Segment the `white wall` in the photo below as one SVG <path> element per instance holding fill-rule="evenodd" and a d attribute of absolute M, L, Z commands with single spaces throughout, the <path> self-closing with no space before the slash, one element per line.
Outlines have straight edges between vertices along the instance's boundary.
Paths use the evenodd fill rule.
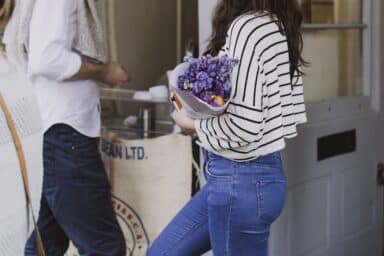
<path fill-rule="evenodd" d="M 206 48 L 208 40 L 211 34 L 212 29 L 211 25 L 212 15 L 213 9 L 217 2 L 217 0 L 199 0 L 199 35 L 200 49 L 200 53 L 203 53 Z"/>
<path fill-rule="evenodd" d="M 142 0 L 138 1 L 116 0 L 112 1 L 108 0 L 99 0 L 98 6 L 107 31 L 107 35 L 111 55 L 123 63 L 128 69 L 134 78 L 129 86 L 133 89 L 137 89 L 142 90 L 154 85 L 158 80 L 164 76 L 167 70 L 173 69 L 177 62 L 176 56 L 177 52 L 176 38 L 177 36 L 177 25 L 176 0 Z M 182 52 L 188 41 L 193 41 L 197 45 L 197 2 L 191 1 L 184 1 L 182 4 L 182 25 L 181 44 Z"/>
<path fill-rule="evenodd" d="M 107 34 L 111 42 L 114 42 L 116 49 L 114 49 L 112 43 L 112 49 L 117 52 L 117 57 L 127 68 L 132 75 L 133 79 L 129 86 L 132 89 L 144 90 L 153 85 L 165 74 L 166 70 L 172 69 L 176 64 L 176 2 L 173 0 L 144 0 L 136 1 L 116 0 L 112 1 L 108 0 L 103 0 L 98 2 L 101 15 L 105 22 L 103 23 L 114 23 L 115 34 L 111 34 L 112 30 L 107 28 Z M 108 11 L 106 1 L 110 1 L 109 6 L 114 9 L 113 16 L 107 16 Z"/>

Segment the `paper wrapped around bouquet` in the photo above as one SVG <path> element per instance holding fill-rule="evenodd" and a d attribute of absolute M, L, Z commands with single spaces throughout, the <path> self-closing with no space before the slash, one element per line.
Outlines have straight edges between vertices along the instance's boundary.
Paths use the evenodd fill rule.
<path fill-rule="evenodd" d="M 184 74 L 188 67 L 190 63 L 182 63 L 177 66 L 170 74 L 169 79 L 171 89 L 174 93 L 175 100 L 179 106 L 178 108 L 184 110 L 190 118 L 195 119 L 206 119 L 214 117 L 219 115 L 225 112 L 229 104 L 229 100 L 224 105 L 220 107 L 216 107 L 212 106 L 207 103 L 196 97 L 192 94 L 186 91 L 179 89 L 177 85 L 179 77 Z"/>

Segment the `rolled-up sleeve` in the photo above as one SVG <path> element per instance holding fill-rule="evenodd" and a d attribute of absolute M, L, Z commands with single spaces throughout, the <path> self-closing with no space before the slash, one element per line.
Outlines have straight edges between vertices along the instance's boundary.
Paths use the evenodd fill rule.
<path fill-rule="evenodd" d="M 34 9 L 32 19 L 30 25 L 30 31 L 28 53 L 28 72 L 30 77 L 34 77 L 41 76 L 51 80 L 62 81 L 71 78 L 80 70 L 82 62 L 80 55 L 72 51 L 73 39 L 73 30 L 71 17 L 76 10 L 76 0 L 37 0 Z"/>

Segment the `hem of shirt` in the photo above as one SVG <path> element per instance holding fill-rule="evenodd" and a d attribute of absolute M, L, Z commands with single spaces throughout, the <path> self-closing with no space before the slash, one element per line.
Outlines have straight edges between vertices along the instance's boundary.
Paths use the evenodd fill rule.
<path fill-rule="evenodd" d="M 101 126 L 98 130 L 98 132 L 92 131 L 94 132 L 90 132 L 85 129 L 71 123 L 67 121 L 53 121 L 48 123 L 43 126 L 43 133 L 45 133 L 54 126 L 60 124 L 68 125 L 69 126 L 74 129 L 78 132 L 85 136 L 92 138 L 100 138 L 101 136 Z"/>
<path fill-rule="evenodd" d="M 203 144 L 202 146 L 201 142 L 196 142 L 199 146 L 203 148 L 209 152 L 213 153 L 219 156 L 238 163 L 245 163 L 256 160 L 257 159 L 263 156 L 264 156 L 277 152 L 279 152 L 286 148 L 286 144 L 285 140 L 287 139 L 282 139 L 281 141 L 277 141 L 280 143 L 278 145 L 276 141 L 276 143 L 272 144 L 274 146 L 264 148 L 262 154 L 258 154 L 245 160 L 239 159 L 233 156 L 229 156 L 229 155 L 225 153 L 227 152 L 231 154 L 237 154 L 227 150 L 220 152 L 206 148 Z"/>

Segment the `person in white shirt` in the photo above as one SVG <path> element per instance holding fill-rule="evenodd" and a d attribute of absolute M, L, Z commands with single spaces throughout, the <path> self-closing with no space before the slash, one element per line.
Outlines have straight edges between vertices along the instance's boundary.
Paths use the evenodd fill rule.
<path fill-rule="evenodd" d="M 100 22 L 97 16 L 94 0 L 16 0 L 14 13 L 8 25 L 3 39 L 11 62 L 15 65 L 25 68 L 33 84 L 40 107 L 45 132 L 43 149 L 44 167 L 44 182 L 38 223 L 46 255 L 52 256 L 65 254 L 71 240 L 82 255 L 96 255 L 121 256 L 126 255 L 126 243 L 121 229 L 118 224 L 112 204 L 110 186 L 98 149 L 101 124 L 100 120 L 99 89 L 97 82 L 118 86 L 128 81 L 130 77 L 122 65 L 115 62 L 106 63 L 106 57 Z M 37 255 L 35 236 L 32 234 L 26 245 L 25 252 L 27 256 Z"/>

